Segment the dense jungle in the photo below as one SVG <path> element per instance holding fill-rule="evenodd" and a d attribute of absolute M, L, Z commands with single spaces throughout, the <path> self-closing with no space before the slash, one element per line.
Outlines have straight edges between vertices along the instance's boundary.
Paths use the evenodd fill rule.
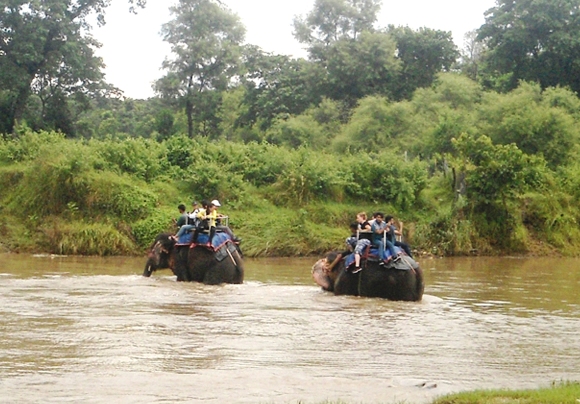
<path fill-rule="evenodd" d="M 450 32 L 433 29 L 375 25 L 381 0 L 314 0 L 310 14 L 294 18 L 294 38 L 308 48 L 307 59 L 268 53 L 244 41 L 244 27 L 237 16 L 217 0 L 179 0 L 171 10 L 173 19 L 163 24 L 161 34 L 173 51 L 162 67 L 163 75 L 153 84 L 156 96 L 145 100 L 127 98 L 104 80 L 104 61 L 93 54 L 99 44 L 90 34 L 92 20 L 105 24 L 107 0 L 0 1 L 0 248 L 4 251 L 91 255 L 141 255 L 158 232 L 170 230 L 180 202 L 189 207 L 193 200 L 218 199 L 247 256 L 307 256 L 342 247 L 357 211 L 391 213 L 402 223 L 405 237 L 415 250 L 436 255 L 578 255 L 580 244 L 580 98 L 580 0 L 497 0 L 496 6 L 486 12 L 485 23 L 465 36 L 463 48 L 454 43 Z M 138 12 L 145 2 L 128 0 L 128 12 Z"/>

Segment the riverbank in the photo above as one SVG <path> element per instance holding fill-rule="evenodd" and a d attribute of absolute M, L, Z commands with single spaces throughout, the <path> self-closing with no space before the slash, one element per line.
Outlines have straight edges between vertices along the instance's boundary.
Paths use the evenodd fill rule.
<path fill-rule="evenodd" d="M 551 387 L 529 390 L 482 390 L 452 394 L 434 400 L 432 404 L 496 404 L 500 403 L 505 404 L 576 404 L 580 402 L 580 382 L 570 382 L 553 382 Z"/>
<path fill-rule="evenodd" d="M 414 249 L 438 256 L 554 255 L 577 256 L 580 252 L 580 230 L 577 225 L 580 209 L 570 202 L 578 199 L 571 195 L 555 193 L 548 188 L 542 194 L 523 190 L 480 200 L 477 193 L 457 196 L 451 172 L 430 169 L 429 162 L 418 159 L 402 160 L 386 151 L 361 156 L 277 146 L 179 138 L 160 143 L 150 139 L 107 139 L 86 141 L 66 139 L 60 134 L 25 131 L 16 139 L 0 139 L 0 238 L 7 251 L 75 255 L 141 255 L 160 232 L 173 231 L 172 222 L 178 215 L 177 206 L 182 203 L 189 209 L 193 200 L 220 199 L 220 213 L 228 215 L 230 226 L 243 241 L 242 247 L 247 257 L 286 257 L 319 256 L 330 250 L 342 250 L 352 222 L 358 212 L 379 212 L 394 216 L 402 224 L 405 240 Z"/>
<path fill-rule="evenodd" d="M 480 390 L 450 394 L 443 396 L 432 401 L 431 404 L 536 404 L 540 403 L 545 404 L 578 404 L 580 401 L 580 382 L 552 382 L 552 386 L 544 388 L 523 390 L 508 390 L 504 389 L 492 390 Z M 324 401 L 318 404 L 349 404 L 349 401 Z M 395 404 L 405 402 L 394 401 Z"/>

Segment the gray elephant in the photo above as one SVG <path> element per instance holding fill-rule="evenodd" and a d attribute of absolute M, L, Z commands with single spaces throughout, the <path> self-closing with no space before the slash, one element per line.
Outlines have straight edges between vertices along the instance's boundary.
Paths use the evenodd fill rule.
<path fill-rule="evenodd" d="M 215 284 L 226 283 L 239 284 L 243 283 L 244 273 L 244 267 L 241 252 L 238 245 L 229 238 L 225 236 L 217 246 L 209 246 L 198 244 L 178 244 L 172 237 L 172 233 L 161 233 L 156 238 L 149 249 L 147 262 L 142 276 L 149 277 L 156 270 L 169 268 L 177 277 L 177 281 L 188 281 L 201 282 L 205 284 Z"/>
<path fill-rule="evenodd" d="M 353 274 L 348 268 L 348 257 L 342 257 L 338 252 L 331 252 L 327 257 L 316 262 L 312 268 L 312 274 L 315 282 L 325 290 L 333 292 L 337 295 L 349 295 L 371 297 L 378 297 L 396 301 L 421 301 L 424 290 L 423 273 L 417 262 L 405 255 L 395 262 L 382 266 L 376 261 L 368 259 L 362 261 L 362 271 Z"/>

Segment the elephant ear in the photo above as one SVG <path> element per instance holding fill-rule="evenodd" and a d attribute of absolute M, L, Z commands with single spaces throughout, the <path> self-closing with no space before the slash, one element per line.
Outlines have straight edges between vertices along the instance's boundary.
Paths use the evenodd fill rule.
<path fill-rule="evenodd" d="M 172 235 L 164 235 L 164 236 L 161 240 L 162 245 L 165 253 L 169 253 L 173 248 L 175 246 L 176 242 L 171 236 Z"/>

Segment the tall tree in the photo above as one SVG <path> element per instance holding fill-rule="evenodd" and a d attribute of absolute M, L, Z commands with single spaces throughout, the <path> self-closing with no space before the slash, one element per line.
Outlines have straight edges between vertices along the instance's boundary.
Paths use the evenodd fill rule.
<path fill-rule="evenodd" d="M 104 13 L 111 0 L 0 0 L 0 87 L 5 91 L 2 95 L 3 112 L 9 115 L 4 121 L 5 128 L 11 131 L 15 124 L 22 119 L 30 94 L 44 92 L 44 99 L 55 99 L 71 93 L 93 91 L 102 80 L 102 60 L 94 55 L 93 48 L 100 46 L 89 34 L 91 28 L 87 18 L 96 13 L 98 23 L 105 24 Z M 131 5 L 144 6 L 144 0 L 128 0 Z"/>
<path fill-rule="evenodd" d="M 571 87 L 575 92 L 580 92 L 580 0 L 496 0 L 497 5 L 485 12 L 486 22 L 478 29 L 478 39 L 484 41 L 490 50 L 485 54 L 484 74 L 494 79 L 503 78 L 505 90 L 515 89 L 521 80 L 538 82 L 544 87 L 560 85 Z"/>
<path fill-rule="evenodd" d="M 477 39 L 477 30 L 468 31 L 464 36 L 464 46 L 461 51 L 460 62 L 460 68 L 463 73 L 474 80 L 478 80 L 479 69 L 479 65 L 481 62 L 482 56 L 485 50 L 485 43 Z"/>
<path fill-rule="evenodd" d="M 373 26 L 377 19 L 377 15 L 380 9 L 381 0 L 315 0 L 313 10 L 305 17 L 297 16 L 294 20 L 294 37 L 300 42 L 309 46 L 310 58 L 314 60 L 325 60 L 325 49 L 334 42 L 346 38 L 355 40 L 363 31 L 374 31 Z"/>
<path fill-rule="evenodd" d="M 258 122 L 261 129 L 266 129 L 271 126 L 275 119 L 301 114 L 308 108 L 321 102 L 323 90 L 326 86 L 325 71 L 318 64 L 302 59 L 293 59 L 287 56 L 266 54 L 254 46 L 247 46 L 244 53 L 244 63 L 246 72 L 243 78 L 243 83 L 246 89 L 244 96 L 244 104 L 248 106 L 246 111 L 238 120 L 237 124 L 241 126 L 250 126 Z"/>
<path fill-rule="evenodd" d="M 389 26 L 388 33 L 395 39 L 397 46 L 397 57 L 401 62 L 401 74 L 398 80 L 397 99 L 406 99 L 410 98 L 414 90 L 430 86 L 436 78 L 437 73 L 444 71 L 449 71 L 459 55 L 456 46 L 453 42 L 451 32 L 424 28 L 413 30 L 408 27 L 399 27 Z"/>
<path fill-rule="evenodd" d="M 345 101 L 351 107 L 355 105 L 357 100 L 369 95 L 380 95 L 392 98 L 400 72 L 401 64 L 396 57 L 396 44 L 389 35 L 382 33 L 363 32 L 357 40 L 352 40 L 343 38 L 329 46 L 327 50 L 326 70 L 328 74 L 328 91 L 327 96 L 332 99 Z"/>
<path fill-rule="evenodd" d="M 168 71 L 167 75 L 158 81 L 155 86 L 156 91 L 163 96 L 178 101 L 185 109 L 188 122 L 188 133 L 191 138 L 194 134 L 194 123 L 196 119 L 203 125 L 207 122 L 208 108 L 215 110 L 215 92 L 226 89 L 232 77 L 238 73 L 241 44 L 244 40 L 245 30 L 238 17 L 219 2 L 212 0 L 179 0 L 178 4 L 170 9 L 174 19 L 162 26 L 163 39 L 171 44 L 173 58 L 167 58 L 161 66 Z"/>

